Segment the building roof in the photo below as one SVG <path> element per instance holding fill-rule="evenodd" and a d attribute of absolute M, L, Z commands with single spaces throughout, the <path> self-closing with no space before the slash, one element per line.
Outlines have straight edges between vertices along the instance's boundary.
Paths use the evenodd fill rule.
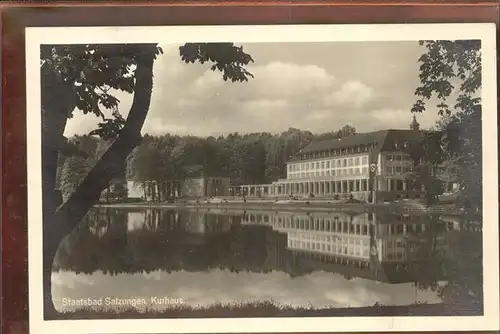
<path fill-rule="evenodd" d="M 339 149 L 352 147 L 360 145 L 366 145 L 372 143 L 378 143 L 380 150 L 390 150 L 394 148 L 394 144 L 398 142 L 421 140 L 422 132 L 418 131 L 397 129 L 389 129 L 366 133 L 357 134 L 337 139 L 333 139 L 316 142 L 314 142 L 299 151 L 297 155 L 327 151 L 334 149 Z"/>

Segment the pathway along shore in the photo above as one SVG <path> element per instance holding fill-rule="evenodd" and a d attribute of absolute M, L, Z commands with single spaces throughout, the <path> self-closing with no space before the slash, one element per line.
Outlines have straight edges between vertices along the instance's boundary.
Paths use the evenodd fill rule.
<path fill-rule="evenodd" d="M 357 213 L 377 211 L 377 212 L 398 213 L 433 214 L 464 215 L 464 212 L 455 208 L 451 205 L 438 205 L 427 207 L 417 202 L 381 203 L 376 204 L 366 203 L 347 203 L 342 201 L 328 200 L 287 200 L 251 199 L 244 201 L 240 199 L 236 200 L 227 199 L 214 201 L 206 200 L 188 200 L 172 202 L 127 202 L 99 203 L 94 207 L 131 209 L 142 208 L 191 209 L 209 209 L 247 211 L 270 211 L 315 212 L 332 212 L 339 211 Z"/>

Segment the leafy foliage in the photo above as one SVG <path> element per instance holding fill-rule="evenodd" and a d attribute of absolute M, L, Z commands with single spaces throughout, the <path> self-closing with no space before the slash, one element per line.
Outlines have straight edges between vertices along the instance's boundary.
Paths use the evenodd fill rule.
<path fill-rule="evenodd" d="M 430 230 L 426 231 L 428 240 L 420 251 L 425 251 L 428 256 L 436 259 L 426 266 L 426 270 L 421 270 L 421 275 L 415 283 L 418 288 L 422 290 L 430 289 L 438 294 L 443 301 L 449 305 L 459 305 L 467 307 L 477 307 L 477 303 L 483 303 L 483 283 L 482 230 L 475 223 L 465 220 L 461 220 L 459 229 L 452 231 L 446 227 L 446 223 L 434 215 L 431 219 Z M 447 236 L 454 235 L 449 240 L 445 254 L 438 252 L 437 246 L 438 242 L 443 240 Z M 446 277 L 446 284 L 437 284 Z"/>
<path fill-rule="evenodd" d="M 77 187 L 83 179 L 90 169 L 84 158 L 78 157 L 70 157 L 72 158 L 66 159 L 62 167 L 60 178 L 60 189 L 65 200 L 75 191 Z"/>
<path fill-rule="evenodd" d="M 482 208 L 482 188 L 481 184 L 482 176 L 481 101 L 480 93 L 481 89 L 481 42 L 476 40 L 467 40 L 465 41 L 421 41 L 420 43 L 426 50 L 419 60 L 420 64 L 420 84 L 415 93 L 419 98 L 412 108 L 411 112 L 425 112 L 427 107 L 426 105 L 433 97 L 438 99 L 437 107 L 439 115 L 443 117 L 442 121 L 438 124 L 438 130 L 441 135 L 438 141 L 444 148 L 440 151 L 442 163 L 448 166 L 453 165 L 455 177 L 460 182 L 461 198 L 461 206 L 474 211 Z M 450 105 L 449 101 L 454 98 L 456 103 Z"/>
<path fill-rule="evenodd" d="M 142 142 L 129 156 L 126 162 L 124 179 L 131 180 L 145 187 L 150 187 L 153 180 L 160 188 L 164 181 L 179 180 L 202 173 L 211 176 L 229 176 L 233 184 L 267 183 L 286 176 L 286 161 L 304 147 L 314 141 L 332 137 L 332 133 L 339 136 L 348 133 L 341 130 L 317 134 L 292 128 L 280 134 L 260 133 L 239 134 L 234 132 L 226 136 L 204 138 L 193 136 L 186 136 L 182 137 L 168 134 L 157 136 L 145 135 Z M 79 159 L 63 167 L 64 159 L 60 164 L 60 169 L 66 174 L 71 174 L 72 169 L 75 174 L 84 176 L 86 172 L 97 161 L 110 143 L 101 139 L 85 136 L 73 138 L 72 142 L 78 142 L 85 138 L 90 138 L 95 141 L 93 149 L 84 149 L 90 154 L 87 159 Z M 61 181 L 61 187 L 73 190 L 76 183 L 64 177 Z M 160 200 L 166 197 L 165 189 L 154 189 Z M 198 174 L 192 175 L 193 169 L 196 169 Z M 66 161 L 72 161 L 77 158 L 71 157 Z M 80 173 L 81 166 L 85 166 Z"/>
<path fill-rule="evenodd" d="M 106 139 L 114 137 L 124 125 L 125 121 L 118 109 L 119 99 L 112 94 L 116 91 L 123 91 L 129 93 L 133 93 L 135 89 L 135 74 L 134 70 L 143 53 L 154 53 L 155 57 L 161 54 L 162 49 L 153 44 L 83 44 L 79 45 L 41 45 L 41 67 L 48 67 L 60 76 L 64 82 L 72 86 L 74 103 L 76 108 L 86 114 L 93 114 L 101 118 L 98 128 L 90 133 Z M 73 110 L 68 110 L 68 117 L 73 117 Z"/>
<path fill-rule="evenodd" d="M 356 129 L 350 125 L 346 125 L 341 128 L 341 129 L 334 131 L 322 134 L 315 137 L 315 141 L 327 140 L 332 139 L 336 139 L 356 134 Z"/>
<path fill-rule="evenodd" d="M 193 63 L 197 61 L 203 64 L 207 62 L 212 62 L 211 71 L 222 71 L 224 81 L 230 80 L 233 82 L 237 82 L 248 81 L 248 78 L 254 76 L 243 67 L 254 61 L 250 55 L 244 52 L 242 46 L 236 46 L 232 43 L 188 43 L 178 49 L 182 60 L 187 63 Z"/>
<path fill-rule="evenodd" d="M 42 83 L 42 148 L 44 157 L 42 174 L 43 184 L 44 241 L 51 240 L 45 244 L 43 285 L 44 289 L 44 313 L 46 317 L 56 312 L 52 299 L 52 288 L 50 270 L 59 243 L 72 228 L 76 226 L 113 180 L 117 178 L 123 178 L 125 173 L 124 164 L 127 157 L 140 142 L 140 132 L 149 110 L 153 80 L 153 62 L 163 51 L 155 44 L 87 45 L 43 45 L 40 51 Z M 117 138 L 89 171 L 83 180 L 79 177 L 73 180 L 71 175 L 63 170 L 57 173 L 59 157 L 63 150 L 64 134 L 67 118 L 71 118 L 76 107 L 85 114 L 92 114 L 102 119 L 97 128 L 89 134 L 108 140 Z M 209 60 L 213 62 L 212 69 L 222 71 L 224 79 L 235 81 L 246 81 L 251 74 L 242 67 L 253 60 L 239 48 L 230 43 L 221 43 L 215 55 L 199 51 L 204 49 L 211 50 L 206 45 L 195 48 L 180 49 L 181 56 L 184 60 L 205 62 Z M 113 93 L 117 90 L 134 93 L 134 102 L 127 120 L 123 118 L 119 109 L 119 101 Z M 56 188 L 58 174 L 61 187 L 71 185 L 72 196 L 61 205 L 60 193 Z M 68 171 L 78 168 L 72 164 L 64 162 Z M 86 165 L 86 161 L 73 161 L 77 165 Z M 130 130 L 123 133 L 123 129 Z"/>
<path fill-rule="evenodd" d="M 78 186 L 92 168 L 94 166 L 110 145 L 110 142 L 87 135 L 72 137 L 69 142 L 74 145 L 83 152 L 87 153 L 86 157 L 75 155 L 66 157 L 64 156 L 60 156 L 58 164 L 59 168 L 58 172 L 58 187 L 61 191 L 64 199 L 66 199 L 76 190 Z M 111 182 L 114 190 L 116 184 L 116 193 L 120 196 L 125 196 L 124 190 L 120 188 L 118 180 Z M 123 180 L 124 176 L 119 179 Z M 107 193 L 111 190 L 108 188 Z"/>
<path fill-rule="evenodd" d="M 422 112 L 426 110 L 425 101 L 430 99 L 434 95 L 441 101 L 438 105 L 440 115 L 450 115 L 453 113 L 447 100 L 454 91 L 457 85 L 460 92 L 456 104 L 451 108 L 472 111 L 472 107 L 480 102 L 480 97 L 471 97 L 481 88 L 481 44 L 479 40 L 467 40 L 463 41 L 420 41 L 420 44 L 426 48 L 426 52 L 420 57 L 419 61 L 421 64 L 419 77 L 421 82 L 420 86 L 416 89 L 415 94 L 421 98 L 415 104 L 411 112 Z"/>
<path fill-rule="evenodd" d="M 442 194 L 444 189 L 443 175 L 441 171 L 445 153 L 441 141 L 442 134 L 438 131 L 424 132 L 421 141 L 412 142 L 407 149 L 413 162 L 413 166 L 411 170 L 407 175 L 407 179 L 419 189 L 422 185 L 425 190 L 425 201 L 428 206 L 438 203 L 438 196 Z"/>
<path fill-rule="evenodd" d="M 61 157 L 59 164 L 61 168 L 59 174 L 60 182 L 60 189 L 64 199 L 67 199 L 71 193 L 75 191 L 75 190 L 91 168 L 95 162 L 95 155 L 98 151 L 98 141 L 89 136 L 76 136 L 70 140 L 70 142 L 84 152 L 88 153 L 89 157 L 85 158 L 77 155 L 64 158 Z"/>
<path fill-rule="evenodd" d="M 143 55 L 152 54 L 155 59 L 164 52 L 157 44 L 83 44 L 79 45 L 41 45 L 41 66 L 48 68 L 61 77 L 64 82 L 73 87 L 74 106 L 85 114 L 92 114 L 101 118 L 98 128 L 89 133 L 106 139 L 110 139 L 116 136 L 125 124 L 125 120 L 118 108 L 120 101 L 114 94 L 118 91 L 123 91 L 131 94 L 135 92 L 135 68 Z M 230 80 L 234 82 L 243 82 L 254 76 L 243 67 L 253 61 L 251 56 L 232 43 L 189 43 L 179 48 L 181 60 L 187 63 L 201 62 L 200 63 L 212 62 L 211 70 L 222 72 L 224 80 Z M 68 117 L 72 118 L 74 110 L 68 110 Z"/>
<path fill-rule="evenodd" d="M 100 121 L 97 128 L 89 133 L 90 136 L 97 136 L 103 139 L 100 144 L 107 143 L 105 150 L 98 150 L 99 154 L 92 154 L 92 162 L 88 159 L 72 157 L 66 160 L 59 158 L 58 178 L 66 197 L 73 191 L 99 159 L 109 146 L 110 141 L 116 137 L 127 122 L 119 110 L 119 99 L 115 96 L 117 91 L 121 91 L 132 94 L 137 90 L 135 74 L 135 69 L 144 56 L 151 56 L 155 59 L 164 52 L 157 44 L 82 44 L 80 45 L 42 45 L 40 52 L 42 74 L 56 76 L 68 87 L 71 97 L 63 96 L 73 102 L 67 105 L 71 109 L 61 116 L 71 118 L 76 110 L 99 117 Z M 212 63 L 211 70 L 222 72 L 225 80 L 238 81 L 243 82 L 254 76 L 243 67 L 253 61 L 251 56 L 232 43 L 189 43 L 179 48 L 180 58 L 187 63 Z M 149 180 L 164 180 L 182 172 L 175 168 L 175 160 L 187 160 L 181 157 L 183 151 L 178 149 L 178 157 L 172 157 L 168 147 L 172 149 L 178 139 L 171 137 L 161 137 L 159 141 L 151 140 L 137 153 L 138 158 L 129 157 L 127 165 L 135 165 L 134 178 L 142 181 Z M 66 122 L 57 122 L 57 124 L 43 124 L 46 133 L 62 133 L 63 129 L 54 128 Z M 63 91 L 53 89 L 46 91 L 54 96 L 50 101 L 54 101 Z M 49 106 L 41 106 L 47 112 L 53 112 Z M 219 166 L 211 166 L 211 170 L 216 170 Z M 214 154 L 211 164 L 217 160 Z M 73 170 L 77 175 L 69 175 Z M 86 151 L 95 153 L 91 149 Z M 205 161 L 204 166 L 209 162 Z"/>
<path fill-rule="evenodd" d="M 130 160 L 138 161 L 128 165 L 128 177 L 135 180 L 152 180 L 154 174 L 148 172 L 139 176 L 140 165 L 145 165 L 144 171 L 150 168 L 151 162 L 139 162 L 150 142 L 166 140 L 165 138 L 172 138 L 171 146 L 153 149 L 163 151 L 169 164 L 163 164 L 160 159 L 154 161 L 162 170 L 173 169 L 169 173 L 164 175 L 164 180 L 175 178 L 182 179 L 188 176 L 190 168 L 197 165 L 205 174 L 213 176 L 229 176 L 233 184 L 267 183 L 286 176 L 286 167 L 285 162 L 293 155 L 317 138 L 324 138 L 324 134 L 313 134 L 307 131 L 292 128 L 280 134 L 260 133 L 250 133 L 246 134 L 232 133 L 225 136 L 202 138 L 193 136 L 173 137 L 167 134 L 159 137 L 147 136 L 143 144 L 134 151 Z"/>
<path fill-rule="evenodd" d="M 266 166 L 265 175 L 267 180 L 275 180 L 286 176 L 286 162 L 301 149 L 303 148 L 313 141 L 320 140 L 326 134 L 319 134 L 315 135 L 308 131 L 304 131 L 294 128 L 290 128 L 279 135 L 273 136 L 266 141 Z"/>

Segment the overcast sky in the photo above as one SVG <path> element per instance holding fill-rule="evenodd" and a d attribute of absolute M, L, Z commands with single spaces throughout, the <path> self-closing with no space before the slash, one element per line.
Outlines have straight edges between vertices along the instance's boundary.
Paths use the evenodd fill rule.
<path fill-rule="evenodd" d="M 203 136 L 225 134 L 232 132 L 265 132 L 278 133 L 294 127 L 315 132 L 323 132 L 335 130 L 346 124 L 352 125 L 360 132 L 391 128 L 408 128 L 411 118 L 410 110 L 415 99 L 414 91 L 418 84 L 418 59 L 424 50 L 415 42 L 364 42 L 298 43 L 266 43 L 244 44 L 244 50 L 252 55 L 255 61 L 248 69 L 256 77 L 245 83 L 226 83 L 219 72 L 211 72 L 207 64 L 184 64 L 180 59 L 177 45 L 162 45 L 165 52 L 154 64 L 154 86 L 150 110 L 142 133 L 157 134 L 171 133 Z M 75 113 L 76 117 L 70 120 L 66 128 L 66 135 L 84 134 L 95 128 L 98 120 L 95 116 Z M 433 110 L 417 117 L 422 127 L 431 127 L 439 117 Z M 131 95 L 120 93 L 120 110 L 125 116 L 128 112 L 132 99 Z"/>

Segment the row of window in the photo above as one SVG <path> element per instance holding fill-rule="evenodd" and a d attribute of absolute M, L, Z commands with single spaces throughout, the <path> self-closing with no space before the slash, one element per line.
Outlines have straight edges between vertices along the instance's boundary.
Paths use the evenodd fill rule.
<path fill-rule="evenodd" d="M 364 144 L 350 147 L 346 148 L 341 148 L 321 151 L 303 154 L 298 156 L 302 159 L 320 158 L 321 157 L 334 156 L 359 153 L 367 152 L 371 149 L 378 145 L 378 143 L 370 143 L 365 145 Z"/>
<path fill-rule="evenodd" d="M 359 238 L 345 238 L 334 235 L 328 235 L 313 233 L 308 233 L 298 232 L 296 233 L 289 233 L 289 240 L 315 241 L 320 242 L 330 243 L 334 245 L 350 245 L 368 247 L 371 241 L 367 238 L 363 239 Z M 396 248 L 403 249 L 407 249 L 413 250 L 420 247 L 424 246 L 427 240 L 423 239 L 417 239 L 407 243 L 405 240 L 387 240 L 386 245 L 388 250 Z M 436 246 L 445 246 L 449 244 L 449 240 L 445 239 L 440 239 L 436 240 Z"/>
<path fill-rule="evenodd" d="M 284 215 L 260 214 L 247 213 L 247 214 L 244 218 L 250 222 L 254 223 L 261 222 L 271 222 L 280 225 L 276 227 L 285 227 L 285 224 L 295 224 L 292 226 L 296 226 L 296 224 L 316 227 L 318 228 L 328 226 L 332 223 L 363 224 L 368 224 L 375 219 L 373 213 L 369 213 L 353 216 L 346 215 L 318 216 L 303 217 L 299 215 L 292 215 L 288 216 Z M 378 225 L 380 227 L 385 227 L 385 229 L 402 233 L 405 228 L 417 232 L 422 232 L 426 230 L 426 224 L 429 218 L 425 216 L 415 215 L 396 215 L 391 216 L 391 220 L 395 220 L 402 223 L 390 223 Z M 453 223 L 448 223 L 447 226 L 449 230 L 454 230 Z M 405 223 L 406 221 L 410 221 L 410 223 Z M 414 223 L 418 221 L 422 223 Z"/>
<path fill-rule="evenodd" d="M 211 180 L 214 186 L 215 185 L 221 185 L 225 182 L 224 181 L 223 179 L 215 179 L 217 178 Z"/>
<path fill-rule="evenodd" d="M 301 224 L 305 224 L 318 226 L 326 226 L 323 224 L 329 224 L 332 222 L 342 222 L 353 223 L 370 224 L 374 219 L 373 213 L 367 213 L 362 215 L 350 216 L 346 215 L 321 216 L 301 217 L 296 215 L 292 216 L 261 214 L 255 214 L 249 213 L 244 217 L 251 222 L 255 222 L 259 221 L 279 223 L 283 228 L 282 223 L 290 223 L 292 220 Z M 389 230 L 402 232 L 406 226 L 409 231 L 410 229 L 416 232 L 422 232 L 426 230 L 426 222 L 428 222 L 429 218 L 425 216 L 415 215 L 393 215 L 391 219 L 402 223 L 395 223 L 381 224 L 380 226 Z M 454 224 L 450 222 L 446 226 L 448 230 L 454 230 Z M 408 221 L 410 223 L 404 223 Z"/>
<path fill-rule="evenodd" d="M 401 191 L 405 190 L 405 186 L 403 180 L 395 180 L 389 179 L 388 181 L 387 179 L 388 186 L 390 189 L 391 190 Z M 406 188 L 409 189 L 416 189 L 416 186 L 414 182 L 408 181 L 407 180 Z"/>
<path fill-rule="evenodd" d="M 327 181 L 311 182 L 305 181 L 305 183 L 297 183 L 293 184 L 291 183 L 284 185 L 278 186 L 278 193 L 283 192 L 288 192 L 292 191 L 296 193 L 323 193 L 327 194 L 338 193 L 343 193 L 361 191 L 365 191 L 372 190 L 372 183 L 370 183 L 368 179 L 355 179 L 351 180 L 345 180 Z"/>
<path fill-rule="evenodd" d="M 342 233 L 348 233 L 360 235 L 369 235 L 374 232 L 374 225 L 362 224 L 364 225 L 354 224 L 344 221 L 326 220 L 322 220 L 318 222 L 302 220 L 284 221 L 278 220 L 276 223 L 277 228 L 292 229 L 315 230 L 335 232 Z"/>
<path fill-rule="evenodd" d="M 329 176 L 349 176 L 351 175 L 366 176 L 369 174 L 368 167 L 363 167 L 359 168 L 349 168 L 338 170 L 332 170 L 308 172 L 293 172 L 288 175 L 288 179 L 297 179 L 314 177 Z M 409 166 L 395 166 L 393 167 L 386 167 L 386 175 L 397 175 L 403 173 L 408 173 L 412 171 L 412 168 Z"/>
<path fill-rule="evenodd" d="M 317 251 L 330 252 L 336 254 L 342 254 L 352 256 L 362 257 L 366 258 L 369 256 L 369 252 L 368 248 L 352 247 L 347 247 L 339 245 L 333 245 L 317 242 L 308 242 L 297 240 L 289 240 L 289 247 L 297 249 L 303 249 L 313 251 Z"/>
<path fill-rule="evenodd" d="M 403 173 L 411 172 L 412 168 L 408 166 L 396 166 L 392 167 L 386 167 L 386 175 L 393 175 Z"/>
<path fill-rule="evenodd" d="M 360 257 L 369 258 L 369 247 L 361 247 L 326 244 L 326 243 L 306 241 L 290 239 L 288 242 L 288 246 L 292 248 L 313 251 L 329 252 L 335 254 L 340 254 Z M 387 252 L 384 257 L 387 260 L 403 260 L 407 258 L 408 254 L 405 250 L 398 250 L 400 251 Z M 415 250 L 410 253 L 413 258 L 425 258 L 425 253 L 420 250 Z"/>
<path fill-rule="evenodd" d="M 389 161 L 412 161 L 411 157 L 409 155 L 397 154 L 390 154 L 386 156 L 386 160 Z"/>
<path fill-rule="evenodd" d="M 357 175 L 362 176 L 360 175 L 368 176 L 368 167 L 363 167 L 361 168 L 349 168 L 338 170 L 315 171 L 313 172 L 302 172 L 293 174 L 289 174 L 289 179 L 297 179 L 313 177 L 328 176 L 342 176 Z"/>
<path fill-rule="evenodd" d="M 258 214 L 247 213 L 244 219 L 251 223 L 267 222 L 271 222 L 280 225 L 276 227 L 283 227 L 285 222 L 289 224 L 292 223 L 292 220 L 298 224 L 302 224 L 313 225 L 319 228 L 320 226 L 323 227 L 333 222 L 347 222 L 348 219 L 351 223 L 354 220 L 364 224 L 366 220 L 373 221 L 373 213 L 368 213 L 364 215 L 352 216 L 341 216 L 335 215 L 328 218 L 321 217 L 301 218 L 297 216 L 284 216 L 280 215 Z"/>
<path fill-rule="evenodd" d="M 340 216 L 336 215 L 332 217 L 328 218 L 320 217 L 302 218 L 298 218 L 293 216 L 280 216 L 274 217 L 274 223 L 280 225 L 277 227 L 285 227 L 284 223 L 289 225 L 286 226 L 307 226 L 306 229 L 310 229 L 309 226 L 312 226 L 312 230 L 314 227 L 319 228 L 329 227 L 332 223 L 352 224 L 356 221 L 357 223 L 364 224 L 370 224 L 374 219 L 373 213 L 366 213 L 365 215 L 351 216 Z"/>
<path fill-rule="evenodd" d="M 298 158 L 301 159 L 306 159 L 317 158 L 321 157 L 334 156 L 359 153 L 368 152 L 369 150 L 378 146 L 378 142 L 373 142 L 371 143 L 358 145 L 350 147 L 333 149 L 314 152 L 302 154 L 299 153 Z M 390 147 L 395 150 L 399 150 L 403 148 L 409 148 L 409 142 L 405 140 L 401 142 L 395 141 L 390 144 Z"/>
<path fill-rule="evenodd" d="M 393 240 L 388 240 L 387 243 L 387 248 L 391 249 L 392 248 L 405 248 L 406 244 L 407 243 L 403 240 L 397 240 L 391 241 Z"/>
<path fill-rule="evenodd" d="M 368 222 L 374 219 L 369 213 L 367 217 L 356 217 L 356 223 L 346 221 L 336 216 L 332 219 L 318 218 L 306 219 L 277 216 L 279 217 L 269 217 L 265 214 L 260 220 L 256 216 L 248 217 L 248 223 L 267 222 L 272 222 L 273 227 L 279 229 L 292 229 L 308 231 L 316 231 L 340 233 L 348 233 L 356 235 L 369 235 L 371 229 L 373 233 L 375 227 Z M 416 224 L 392 223 L 388 224 L 379 225 L 379 227 L 386 227 L 382 233 L 385 235 L 406 235 L 405 230 L 411 231 L 418 234 L 426 231 L 426 223 Z M 299 236 L 304 236 L 310 233 L 298 232 L 294 232 Z M 331 238 L 338 238 L 338 236 L 328 236 Z"/>
<path fill-rule="evenodd" d="M 337 244 L 354 245 L 360 245 L 369 246 L 369 239 L 367 238 L 363 239 L 359 238 L 344 238 L 334 235 L 329 235 L 314 233 L 308 233 L 298 232 L 296 233 L 288 233 L 289 238 L 303 240 L 310 240 L 324 242 Z"/>
<path fill-rule="evenodd" d="M 297 232 L 299 233 L 289 233 L 289 240 L 297 240 L 306 242 L 310 241 L 328 243 L 332 245 L 351 246 L 357 246 L 365 248 L 369 247 L 370 243 L 370 239 L 348 238 L 343 238 L 333 235 L 329 235 L 305 233 Z M 405 240 L 387 240 L 386 246 L 388 251 L 392 249 L 408 249 L 412 251 L 421 247 L 424 246 L 427 240 L 413 240 L 407 243 Z M 435 246 L 445 246 L 449 244 L 449 240 L 445 239 L 438 239 Z"/>
<path fill-rule="evenodd" d="M 368 165 L 368 156 L 361 156 L 363 157 L 358 157 L 320 161 L 304 163 L 297 163 L 288 165 L 288 170 L 291 172 L 296 172 L 312 170 L 321 169 L 341 168 L 346 167 L 364 165 Z"/>
<path fill-rule="evenodd" d="M 405 254 L 402 252 L 396 252 L 394 253 L 389 253 L 386 255 L 386 259 L 389 260 L 404 260 L 406 254 Z"/>
<path fill-rule="evenodd" d="M 305 250 L 312 251 L 329 252 L 333 254 L 340 254 L 359 257 L 368 258 L 369 256 L 369 249 L 366 247 L 357 247 L 349 246 L 333 245 L 317 242 L 312 242 L 297 240 L 288 240 L 288 246 L 292 248 Z M 387 252 L 384 257 L 387 260 L 405 260 L 409 254 L 405 251 L 401 250 L 399 251 L 391 252 Z M 413 258 L 425 258 L 425 253 L 420 250 L 411 253 Z"/>
<path fill-rule="evenodd" d="M 363 167 L 361 168 L 349 168 L 338 170 L 332 170 L 320 171 L 308 172 L 292 173 L 288 175 L 288 179 L 298 179 L 314 177 L 329 176 L 368 176 L 369 174 L 368 167 Z M 396 166 L 394 167 L 386 167 L 386 175 L 398 175 L 404 173 L 408 173 L 412 171 L 412 168 L 408 166 Z"/>
<path fill-rule="evenodd" d="M 367 257 L 364 259 L 351 259 L 343 257 L 337 257 L 333 254 L 327 254 L 316 252 L 304 252 L 295 254 L 295 256 L 300 257 L 306 259 L 314 259 L 315 261 L 319 261 L 325 263 L 332 263 L 351 266 L 358 268 L 369 268 L 370 266 L 369 261 L 365 261 L 369 258 Z"/>

